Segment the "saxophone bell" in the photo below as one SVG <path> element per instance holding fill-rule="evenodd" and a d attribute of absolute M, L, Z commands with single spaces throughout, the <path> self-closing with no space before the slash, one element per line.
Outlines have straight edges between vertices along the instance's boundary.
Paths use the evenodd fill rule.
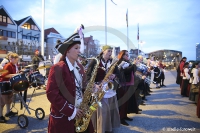
<path fill-rule="evenodd" d="M 114 86 L 112 82 L 108 82 L 108 89 L 113 90 L 114 88 Z"/>

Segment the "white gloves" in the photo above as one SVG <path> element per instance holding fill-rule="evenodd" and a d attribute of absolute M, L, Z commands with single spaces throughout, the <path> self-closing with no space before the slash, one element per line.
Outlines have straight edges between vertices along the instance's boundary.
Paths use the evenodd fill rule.
<path fill-rule="evenodd" d="M 124 65 L 125 61 L 123 61 L 117 66 L 120 68 Z"/>
<path fill-rule="evenodd" d="M 128 67 L 129 65 L 129 63 L 125 62 L 123 66 L 121 67 L 124 69 Z"/>
<path fill-rule="evenodd" d="M 123 68 L 124 69 L 128 67 L 129 65 L 130 64 L 124 61 L 122 61 L 118 66 L 119 68 Z"/>

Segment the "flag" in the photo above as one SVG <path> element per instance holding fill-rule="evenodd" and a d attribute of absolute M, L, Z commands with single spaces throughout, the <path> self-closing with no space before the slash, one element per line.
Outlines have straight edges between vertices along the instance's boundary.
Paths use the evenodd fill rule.
<path fill-rule="evenodd" d="M 139 22 L 138 25 L 138 30 L 137 39 L 139 42 Z"/>
<path fill-rule="evenodd" d="M 127 28 L 128 26 L 128 8 L 127 11 L 126 16 Z"/>

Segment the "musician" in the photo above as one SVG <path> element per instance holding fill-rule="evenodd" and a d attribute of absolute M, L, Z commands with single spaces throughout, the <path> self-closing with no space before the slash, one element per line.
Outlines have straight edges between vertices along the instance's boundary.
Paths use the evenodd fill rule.
<path fill-rule="evenodd" d="M 61 42 L 57 48 L 58 50 L 62 55 L 60 62 L 51 67 L 48 80 L 46 91 L 47 97 L 51 104 L 51 110 L 49 118 L 48 128 L 48 132 L 51 133 L 75 133 L 75 118 L 80 118 L 84 115 L 82 110 L 78 108 L 81 102 L 82 102 L 82 98 L 83 94 L 82 93 L 85 82 L 84 77 L 84 71 L 83 66 L 79 63 L 77 62 L 78 56 L 79 53 L 80 55 L 80 39 L 79 35 L 76 33 L 67 38 L 62 44 Z M 93 133 L 93 128 L 91 124 L 90 124 L 88 128 L 87 133 Z"/>
<path fill-rule="evenodd" d="M 166 87 L 164 84 L 165 77 L 164 70 L 166 66 L 165 67 L 162 63 L 162 60 L 160 60 L 158 66 L 159 64 L 160 71 L 161 69 L 161 72 L 160 81 L 161 79 L 160 83 L 160 87 Z"/>
<path fill-rule="evenodd" d="M 161 70 L 160 71 L 158 62 L 156 62 L 153 70 L 154 72 L 154 77 L 153 81 L 155 82 L 157 90 L 158 89 L 161 87 L 159 86 L 160 82 Z"/>
<path fill-rule="evenodd" d="M 197 106 L 196 113 L 198 118 L 200 118 L 200 85 L 198 83 L 199 92 L 198 93 L 198 97 Z M 200 79 L 200 70 L 198 70 L 198 76 Z"/>
<path fill-rule="evenodd" d="M 35 64 L 34 68 L 34 72 L 38 67 L 39 63 L 42 61 L 44 61 L 44 59 L 42 55 L 40 54 L 39 50 L 35 50 L 35 54 L 33 58 L 32 59 L 32 64 Z"/>
<path fill-rule="evenodd" d="M 117 94 L 118 98 L 119 108 L 120 120 L 121 124 L 128 126 L 129 124 L 124 120 L 132 121 L 133 119 L 127 117 L 128 112 L 128 108 L 133 108 L 131 109 L 136 110 L 135 112 L 129 111 L 129 113 L 136 113 L 138 112 L 138 108 L 135 96 L 135 88 L 133 87 L 134 83 L 134 73 L 136 70 L 136 65 L 129 62 L 129 55 L 127 50 L 122 50 L 118 55 L 119 62 L 118 60 L 118 62 L 119 66 L 118 66 L 120 70 L 120 74 L 122 78 L 121 85 L 121 87 L 117 89 Z M 128 103 L 132 102 L 131 103 L 131 104 Z"/>
<path fill-rule="evenodd" d="M 10 54 L 13 52 L 9 52 L 6 57 L 2 60 L 0 66 L 0 70 L 2 70 L 5 65 L 9 62 L 10 62 Z"/>
<path fill-rule="evenodd" d="M 116 94 L 116 91 L 114 90 L 108 90 L 105 94 L 101 101 L 102 107 L 100 107 L 97 109 L 97 113 L 96 118 L 93 119 L 93 121 L 95 121 L 93 125 L 97 129 L 97 133 L 99 133 L 112 132 L 112 128 L 115 128 L 120 127 L 120 120 L 118 106 Z M 102 51 L 97 58 L 100 61 L 99 66 L 95 80 L 96 84 L 100 84 L 101 82 L 104 78 L 106 74 L 106 73 L 111 65 L 113 60 L 111 59 L 112 51 L 112 47 L 108 45 L 106 45 L 102 47 Z M 96 61 L 94 60 L 92 60 L 89 65 L 87 71 L 87 81 L 89 81 L 92 75 L 91 75 L 95 65 L 96 65 Z M 109 78 L 110 80 L 114 80 L 114 78 L 118 77 L 119 71 L 117 67 L 116 65 L 114 72 Z M 98 123 L 95 122 L 99 121 L 98 122 Z"/>
<path fill-rule="evenodd" d="M 191 88 L 190 91 L 189 96 L 189 100 L 196 102 L 197 100 L 199 89 L 197 86 L 198 86 L 199 82 L 199 78 L 198 74 L 199 70 L 198 71 L 199 65 L 199 63 L 197 62 L 195 63 L 193 63 L 191 72 L 190 77 Z"/>
<path fill-rule="evenodd" d="M 6 105 L 6 112 L 5 116 L 7 117 L 11 117 L 16 115 L 17 113 L 10 110 L 10 105 L 11 107 L 13 93 L 11 91 L 10 93 L 2 94 L 0 98 L 0 105 L 1 103 L 0 112 L 0 123 L 5 123 L 6 121 L 5 117 L 3 116 L 3 112 L 2 112 L 5 105 Z M 18 55 L 16 53 L 12 53 L 8 56 L 10 57 L 10 62 L 5 65 L 3 69 L 6 70 L 8 71 L 0 76 L 2 76 L 2 81 L 9 81 L 10 78 L 16 75 L 16 65 L 19 59 Z"/>
<path fill-rule="evenodd" d="M 189 86 L 189 82 L 190 76 L 188 66 L 189 68 L 189 64 L 187 61 L 184 65 L 184 66 L 182 70 L 183 78 L 181 88 L 181 95 L 183 96 L 187 96 L 187 91 Z"/>
<path fill-rule="evenodd" d="M 136 96 L 138 103 L 138 104 L 143 105 L 145 105 L 144 100 L 147 100 L 146 97 L 147 94 L 149 94 L 148 92 L 149 86 L 148 84 L 144 82 L 145 78 L 147 78 L 148 70 L 147 65 L 146 67 L 143 63 L 142 65 L 143 61 L 143 56 L 140 55 L 136 58 L 135 63 L 137 67 L 137 71 L 141 73 L 142 77 L 142 78 L 143 79 L 139 80 L 139 84 L 138 84 L 136 92 Z"/>

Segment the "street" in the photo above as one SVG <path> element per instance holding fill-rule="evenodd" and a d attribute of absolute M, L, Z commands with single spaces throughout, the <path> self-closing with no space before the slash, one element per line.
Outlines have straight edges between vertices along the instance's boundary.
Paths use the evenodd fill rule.
<path fill-rule="evenodd" d="M 129 122 L 130 126 L 122 126 L 118 129 L 114 129 L 114 133 L 134 133 L 151 132 L 153 133 L 170 132 L 174 131 L 179 132 L 185 132 L 182 130 L 187 130 L 196 133 L 200 132 L 200 119 L 196 115 L 196 105 L 185 97 L 180 96 L 180 90 L 179 85 L 175 84 L 176 72 L 174 71 L 166 71 L 165 76 L 166 74 L 165 85 L 168 87 L 157 89 L 155 89 L 155 85 L 151 85 L 153 91 L 150 96 L 147 96 L 146 106 L 139 106 L 143 111 L 139 114 L 129 114 L 128 116 L 134 120 Z M 0 124 L 0 132 L 5 133 L 43 133 L 47 132 L 48 120 L 50 109 L 50 104 L 47 99 L 44 90 L 36 90 L 35 96 L 31 100 L 29 107 L 35 109 L 39 107 L 43 108 L 45 112 L 45 118 L 42 120 L 38 120 L 35 116 L 35 112 L 31 110 L 31 116 L 27 112 L 25 113 L 27 116 L 29 121 L 29 125 L 26 129 L 22 129 L 18 126 L 17 121 L 17 117 L 10 118 L 6 124 Z M 16 107 L 19 111 L 18 115 L 23 113 L 24 110 L 19 110 L 20 106 L 19 103 L 16 103 Z M 33 89 L 29 89 L 29 95 L 32 94 Z"/>

